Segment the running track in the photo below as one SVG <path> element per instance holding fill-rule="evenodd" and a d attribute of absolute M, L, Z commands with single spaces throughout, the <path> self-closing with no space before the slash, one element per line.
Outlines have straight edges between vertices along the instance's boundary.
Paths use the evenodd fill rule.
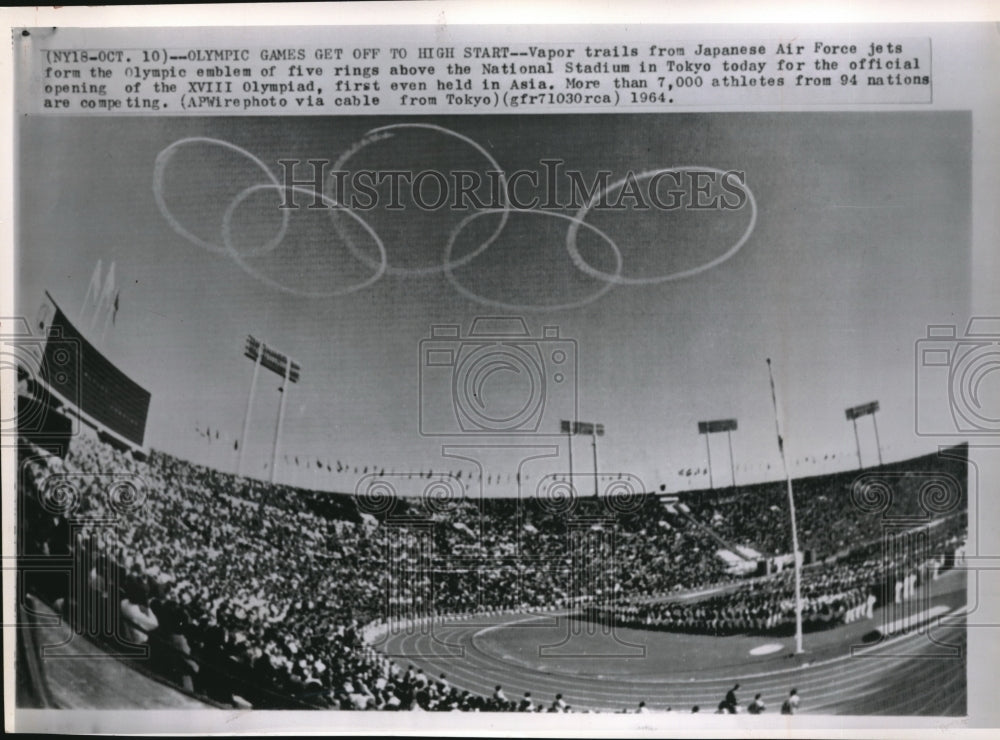
<path fill-rule="evenodd" d="M 433 636 L 414 631 L 392 636 L 381 647 L 399 662 L 411 662 L 435 677 L 444 672 L 452 685 L 488 696 L 499 683 L 509 699 L 518 699 L 528 690 L 537 703 L 550 704 L 557 692 L 575 709 L 607 711 L 633 710 L 642 699 L 651 710 L 689 711 L 697 703 L 703 712 L 714 712 L 719 701 L 737 680 L 742 686 L 737 695 L 743 706 L 759 691 L 770 712 L 777 712 L 791 687 L 797 688 L 802 701 L 799 712 L 814 714 L 963 716 L 966 712 L 966 643 L 964 626 L 934 628 L 935 641 L 960 646 L 960 658 L 938 658 L 941 649 L 921 633 L 912 633 L 870 649 L 864 657 L 846 655 L 816 664 L 762 672 L 761 665 L 727 677 L 689 680 L 646 677 L 638 680 L 625 675 L 604 678 L 537 669 L 517 664 L 482 649 L 474 637 L 488 627 L 525 620 L 525 614 L 509 614 L 470 622 L 446 621 L 435 626 Z M 442 657 L 442 642 L 464 647 L 464 657 Z"/>

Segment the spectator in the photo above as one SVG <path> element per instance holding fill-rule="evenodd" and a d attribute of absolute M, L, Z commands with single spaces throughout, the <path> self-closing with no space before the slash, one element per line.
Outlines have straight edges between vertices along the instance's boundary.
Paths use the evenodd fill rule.
<path fill-rule="evenodd" d="M 740 684 L 736 683 L 727 693 L 722 704 L 722 706 L 728 713 L 733 714 L 737 713 L 738 703 L 735 691 L 740 688 Z"/>
<path fill-rule="evenodd" d="M 142 588 L 134 585 L 132 589 L 121 602 L 120 608 L 122 617 L 123 635 L 127 642 L 138 645 L 145 644 L 149 641 L 149 634 L 158 627 L 158 621 L 150 608 L 145 594 Z"/>
<path fill-rule="evenodd" d="M 74 438 L 65 457 L 46 456 L 24 440 L 19 448 L 25 466 L 26 544 L 32 553 L 72 554 L 87 563 L 90 590 L 117 604 L 132 638 L 145 643 L 148 628 L 158 665 L 169 678 L 224 703 L 270 707 L 330 706 L 348 709 L 507 711 L 518 708 L 498 686 L 491 697 L 459 692 L 442 676 L 436 681 L 412 666 L 406 671 L 364 645 L 364 626 L 382 618 L 388 608 L 405 608 L 412 616 L 540 606 L 574 606 L 593 594 L 569 592 L 561 570 L 537 564 L 567 555 L 566 518 L 528 503 L 497 499 L 459 501 L 444 514 L 415 502 L 397 502 L 399 513 L 427 520 L 441 569 L 390 587 L 384 560 L 390 540 L 400 561 L 418 562 L 427 544 L 414 532 L 388 528 L 380 518 L 361 514 L 354 496 L 312 492 L 240 478 L 153 451 L 147 461 L 132 458 L 84 433 Z M 747 582 L 726 573 L 715 553 L 719 546 L 705 526 L 736 543 L 741 537 L 765 554 L 787 553 L 783 522 L 784 485 L 760 484 L 689 499 L 688 513 L 670 513 L 651 495 L 634 512 L 614 518 L 615 553 L 601 536 L 589 543 L 586 558 L 616 590 L 615 608 L 586 606 L 583 615 L 606 623 L 714 634 L 787 632 L 794 625 L 794 587 L 789 570 Z M 803 480 L 796 487 L 803 544 L 823 554 L 861 543 L 804 570 L 802 588 L 806 629 L 820 629 L 871 614 L 889 574 L 909 574 L 912 592 L 924 565 L 904 557 L 884 563 L 878 517 L 859 512 L 846 494 L 854 473 Z M 39 505 L 46 480 L 53 473 L 78 480 L 79 507 L 57 516 Z M 110 472 L 144 481 L 141 506 L 113 507 L 100 482 Z M 930 547 L 953 553 L 965 541 L 965 510 L 935 521 Z M 916 511 L 921 477 L 901 476 L 894 484 L 893 506 Z M 724 590 L 708 598 L 682 602 L 671 600 L 676 591 L 718 583 Z M 39 578 L 35 582 L 50 601 L 68 597 L 64 585 Z M 460 570 L 452 567 L 451 556 L 488 558 L 489 567 Z M 602 502 L 578 502 L 577 515 L 583 516 Z M 916 471 L 936 470 L 924 459 L 907 463 Z M 570 711 L 559 694 L 550 711 Z M 117 522 L 113 529 L 93 524 L 103 519 Z M 952 567 L 946 556 L 939 567 Z"/>
<path fill-rule="evenodd" d="M 792 715 L 797 713 L 800 701 L 797 690 L 793 688 L 788 696 L 783 703 L 781 709 L 781 714 L 786 715 Z"/>

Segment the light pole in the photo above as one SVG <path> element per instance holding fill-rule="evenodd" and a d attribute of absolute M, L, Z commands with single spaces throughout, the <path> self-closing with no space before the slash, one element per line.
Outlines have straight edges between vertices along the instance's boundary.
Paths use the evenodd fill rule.
<path fill-rule="evenodd" d="M 573 459 L 572 446 L 573 422 L 568 420 L 561 420 L 561 431 L 566 434 L 568 447 L 569 477 L 570 485 L 573 486 Z"/>
<path fill-rule="evenodd" d="M 863 468 L 861 453 L 860 443 L 857 426 L 857 419 L 861 417 L 871 415 L 874 429 L 879 466 L 883 464 L 879 437 L 876 418 L 876 413 L 880 408 L 878 400 L 846 409 L 845 412 L 846 418 L 852 422 L 854 430 L 859 465 L 859 469 Z"/>
<path fill-rule="evenodd" d="M 244 420 L 242 437 L 239 441 L 240 449 L 237 472 L 241 474 L 255 391 L 260 366 L 282 376 L 282 384 L 279 390 L 281 397 L 273 444 L 270 476 L 271 482 L 275 481 L 279 442 L 290 383 L 297 383 L 300 378 L 301 366 L 289 356 L 269 346 L 249 334 L 245 343 L 244 356 L 254 361 L 254 370 Z"/>
<path fill-rule="evenodd" d="M 562 422 L 562 431 L 569 429 L 568 434 L 579 434 L 590 435 L 592 438 L 594 489 L 595 498 L 599 497 L 597 442 L 597 437 L 604 436 L 604 425 L 600 423 L 577 421 L 574 420 L 571 425 L 569 422 Z M 572 458 L 570 458 L 571 468 L 571 485 L 572 483 Z"/>
<path fill-rule="evenodd" d="M 731 468 L 732 484 L 735 488 L 736 483 L 735 478 L 735 466 L 733 456 L 732 447 L 731 432 L 738 429 L 738 424 L 736 419 L 720 419 L 722 420 L 704 421 L 698 421 L 698 432 L 705 435 L 710 479 L 710 488 L 714 488 L 714 483 L 709 436 L 710 434 L 724 432 L 727 434 Z"/>

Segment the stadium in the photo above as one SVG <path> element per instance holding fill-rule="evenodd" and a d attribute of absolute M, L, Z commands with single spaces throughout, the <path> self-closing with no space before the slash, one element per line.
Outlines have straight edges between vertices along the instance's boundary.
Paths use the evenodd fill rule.
<path fill-rule="evenodd" d="M 960 714 L 964 711 L 964 629 L 941 618 L 965 606 L 965 582 L 961 564 L 967 531 L 966 448 L 863 470 L 794 480 L 803 546 L 803 623 L 811 648 L 807 654 L 793 651 L 794 605 L 783 482 L 668 495 L 632 489 L 617 475 L 598 496 L 581 495 L 565 479 L 527 499 L 451 497 L 447 475 L 428 476 L 422 497 L 395 496 L 390 475 L 373 475 L 359 493 L 320 493 L 228 474 L 137 446 L 149 397 L 103 359 L 56 307 L 36 379 L 25 374 L 20 407 L 26 419 L 19 449 L 21 531 L 28 563 L 21 575 L 35 615 L 58 613 L 93 646 L 192 696 L 224 707 L 516 711 L 605 711 L 714 709 L 736 681 L 776 708 L 789 684 L 808 696 L 811 710 L 827 713 Z M 25 696 L 69 694 L 71 704 L 81 700 L 77 681 L 44 683 L 47 651 L 60 652 L 51 626 L 30 660 L 42 684 L 22 686 Z M 89 415 L 117 411 L 106 428 Z M 65 402 L 70 388 L 82 390 L 79 406 Z M 227 522 L 214 532 L 197 526 L 197 521 Z M 68 337 L 81 354 L 67 362 Z M 86 387 L 93 376 L 103 395 Z"/>
<path fill-rule="evenodd" d="M 60 708 L 200 708 L 579 713 L 677 713 L 958 716 L 966 715 L 966 570 L 969 506 L 968 446 L 954 434 L 938 445 L 913 434 L 912 424 L 953 418 L 902 382 L 929 321 L 954 306 L 953 291 L 898 290 L 899 310 L 883 311 L 878 275 L 829 248 L 847 232 L 870 258 L 870 239 L 906 230 L 905 258 L 879 255 L 900 274 L 918 250 L 938 256 L 941 273 L 961 288 L 961 265 L 935 251 L 940 228 L 961 241 L 967 228 L 908 196 L 906 213 L 848 215 L 821 205 L 856 181 L 754 179 L 754 156 L 771 162 L 774 150 L 747 154 L 747 207 L 708 227 L 685 224 L 688 213 L 660 214 L 684 237 L 709 234 L 725 245 L 707 259 L 695 249 L 668 255 L 672 292 L 621 265 L 647 252 L 622 249 L 609 237 L 620 213 L 507 212 L 417 214 L 452 221 L 443 267 L 388 250 L 408 233 L 396 213 L 308 212 L 275 215 L 260 198 L 279 186 L 243 180 L 282 152 L 250 153 L 278 138 L 273 122 L 257 121 L 237 146 L 227 122 L 204 121 L 210 137 L 127 124 L 68 164 L 68 189 L 95 211 L 85 222 L 26 217 L 21 287 L 42 289 L 41 310 L 28 290 L 17 348 L 18 706 Z M 575 124 L 543 116 L 506 135 L 507 123 L 417 123 L 379 139 L 380 121 L 355 121 L 343 162 L 398 143 L 418 171 L 471 141 L 469 160 L 535 158 Z M 680 120 L 677 147 L 733 152 L 771 135 L 773 120 L 745 117 Z M 112 193 L 94 193 L 71 175 L 120 145 L 140 150 Z M 872 119 L 869 141 L 848 157 L 834 144 L 824 151 L 833 170 L 858 171 L 899 132 Z M 913 116 L 897 153 L 924 177 L 963 178 L 919 163 L 918 142 L 941 128 L 932 116 Z M 578 272 L 564 279 L 548 257 L 525 267 L 519 245 L 554 236 Z M 782 261 L 799 248 L 784 222 L 820 221 L 809 262 Z M 789 148 L 809 146 L 818 125 L 838 131 L 837 117 L 813 116 L 791 126 Z M 72 277 L 56 278 L 47 261 L 72 233 L 79 239 Z M 623 172 L 643 148 L 622 143 L 617 116 L 601 126 Z M 769 271 L 781 271 L 788 308 L 775 308 L 759 288 Z M 131 259 L 104 242 L 131 239 L 141 225 L 151 246 Z M 328 135 L 314 124 L 287 123 L 303 152 Z M 178 178 L 177 170 L 202 167 L 226 180 Z M 509 291 L 496 276 L 507 261 L 521 270 Z M 331 237 L 349 248 L 343 260 L 320 251 Z M 352 284 L 347 263 L 377 272 Z M 810 187 L 816 212 L 797 214 Z M 617 267 L 600 254 L 602 238 L 617 255 Z M 273 254 L 287 233 L 295 255 Z M 459 278 L 482 253 L 486 268 Z M 280 234 L 251 248 L 236 240 Z M 38 166 L 35 186 L 45 192 L 49 175 Z M 405 137 L 435 140 L 425 153 Z M 718 154 L 705 170 L 729 169 Z M 367 233 L 380 255 L 358 246 Z M 455 235 L 485 239 L 471 248 Z M 524 297 L 547 297 L 540 311 Z"/>

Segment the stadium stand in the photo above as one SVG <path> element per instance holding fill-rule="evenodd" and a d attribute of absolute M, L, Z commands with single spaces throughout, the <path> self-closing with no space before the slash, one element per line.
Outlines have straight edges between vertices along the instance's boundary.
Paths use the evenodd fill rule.
<path fill-rule="evenodd" d="M 25 574 L 27 590 L 57 608 L 87 634 L 123 648 L 149 647 L 149 668 L 169 683 L 219 704 L 241 707 L 467 711 L 569 711 L 560 701 L 515 702 L 498 689 L 492 696 L 476 695 L 381 655 L 362 639 L 367 626 L 389 618 L 556 606 L 579 609 L 581 617 L 651 628 L 722 634 L 789 630 L 790 569 L 746 579 L 728 572 L 718 556 L 719 540 L 749 547 L 774 558 L 788 554 L 783 483 L 682 495 L 685 512 L 672 511 L 653 494 L 640 496 L 615 510 L 605 502 L 580 500 L 560 512 L 533 500 L 492 499 L 440 502 L 398 499 L 374 506 L 359 496 L 301 490 L 221 473 L 154 450 L 144 461 L 85 432 L 74 438 L 65 456 L 57 456 L 23 439 L 20 447 L 21 533 L 25 554 L 67 558 L 73 564 L 74 578 L 43 572 Z M 887 561 L 883 556 L 885 507 L 872 506 L 868 492 L 851 488 L 859 474 L 847 473 L 795 481 L 803 548 L 813 551 L 803 583 L 807 626 L 816 629 L 859 618 L 874 600 L 884 600 L 901 577 L 933 578 L 965 540 L 964 447 L 949 457 L 930 456 L 879 469 L 888 484 L 889 505 L 902 519 L 920 517 L 931 538 L 924 548 Z M 927 475 L 962 481 L 958 494 L 943 502 L 938 486 L 928 515 Z M 677 595 L 712 587 L 712 594 L 679 603 Z M 568 577 L 583 562 L 595 575 L 588 581 Z"/>

